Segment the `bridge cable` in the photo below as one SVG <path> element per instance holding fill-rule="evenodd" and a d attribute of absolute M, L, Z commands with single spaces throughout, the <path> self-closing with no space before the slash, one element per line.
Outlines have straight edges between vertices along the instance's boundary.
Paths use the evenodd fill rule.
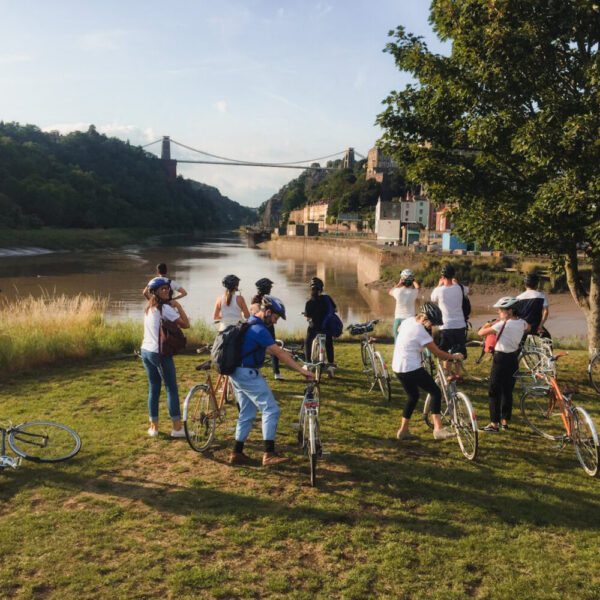
<path fill-rule="evenodd" d="M 158 139 L 154 141 L 149 143 L 142 146 L 140 147 L 142 148 L 146 148 L 146 147 L 157 143 L 161 141 L 161 138 Z"/>

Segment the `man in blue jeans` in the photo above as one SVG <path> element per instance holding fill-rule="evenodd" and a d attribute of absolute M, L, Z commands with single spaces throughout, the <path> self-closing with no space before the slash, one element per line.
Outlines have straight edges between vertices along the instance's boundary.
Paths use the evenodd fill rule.
<path fill-rule="evenodd" d="M 234 446 L 229 461 L 231 465 L 240 465 L 251 464 L 251 460 L 243 451 L 245 442 L 249 434 L 258 410 L 262 412 L 262 431 L 264 443 L 263 465 L 268 466 L 278 464 L 288 460 L 275 452 L 275 438 L 280 412 L 278 405 L 260 370 L 264 363 L 266 353 L 276 356 L 282 362 L 308 379 L 314 378 L 312 373 L 304 369 L 285 351 L 276 344 L 266 326 L 275 324 L 280 317 L 285 319 L 285 308 L 282 302 L 273 296 L 265 295 L 262 300 L 260 311 L 248 319 L 249 327 L 246 332 L 241 351 L 242 362 L 230 377 L 240 407 L 240 411 L 236 428 Z"/>

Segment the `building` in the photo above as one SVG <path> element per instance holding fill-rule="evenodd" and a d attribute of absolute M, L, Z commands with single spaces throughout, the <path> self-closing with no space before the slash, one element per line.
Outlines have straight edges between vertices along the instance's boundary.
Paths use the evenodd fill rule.
<path fill-rule="evenodd" d="M 288 222 L 298 224 L 317 223 L 319 231 L 322 231 L 326 229 L 326 221 L 329 202 L 322 202 L 315 204 L 308 204 L 302 208 L 300 208 L 290 212 Z"/>
<path fill-rule="evenodd" d="M 375 233 L 377 237 L 377 241 L 386 242 L 399 242 L 402 236 L 401 223 L 401 213 L 402 207 L 400 202 L 383 202 L 380 197 L 377 203 L 375 211 Z"/>
<path fill-rule="evenodd" d="M 368 151 L 367 159 L 366 180 L 374 179 L 380 183 L 384 183 L 386 173 L 397 167 L 392 159 L 383 155 L 383 153 L 380 148 L 375 147 Z"/>

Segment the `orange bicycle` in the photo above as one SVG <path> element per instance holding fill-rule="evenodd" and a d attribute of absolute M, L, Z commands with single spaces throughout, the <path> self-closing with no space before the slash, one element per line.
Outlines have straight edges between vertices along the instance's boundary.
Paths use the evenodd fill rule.
<path fill-rule="evenodd" d="M 568 388 L 561 390 L 555 377 L 555 363 L 559 358 L 569 353 L 565 352 L 540 361 L 535 373 L 535 380 L 531 381 L 531 374 L 527 373 L 523 379 L 525 390 L 520 401 L 521 412 L 524 419 L 535 432 L 548 439 L 559 442 L 561 451 L 569 442 L 573 444 L 579 462 L 588 475 L 597 476 L 599 464 L 598 436 L 593 422 L 589 414 L 582 408 L 573 404 L 570 396 L 578 390 Z"/>
<path fill-rule="evenodd" d="M 188 393 L 184 402 L 183 415 L 183 425 L 187 441 L 192 449 L 198 452 L 206 451 L 214 441 L 216 427 L 226 422 L 227 406 L 237 400 L 229 376 L 219 374 L 214 385 L 210 374 L 211 362 L 207 361 L 195 368 L 199 370 L 206 370 L 207 374 L 205 382 L 193 386 Z"/>

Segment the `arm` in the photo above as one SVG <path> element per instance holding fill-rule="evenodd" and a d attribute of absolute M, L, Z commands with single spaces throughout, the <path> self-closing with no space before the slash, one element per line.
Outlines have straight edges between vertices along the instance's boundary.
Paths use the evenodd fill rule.
<path fill-rule="evenodd" d="M 175 300 L 171 300 L 170 305 L 179 312 L 179 318 L 174 321 L 177 325 L 183 329 L 190 328 L 190 323 L 188 318 L 185 312 L 179 303 Z"/>
<path fill-rule="evenodd" d="M 214 321 L 218 321 L 222 319 L 221 310 L 221 297 L 218 297 L 216 302 L 215 305 L 214 311 L 213 318 Z"/>
<path fill-rule="evenodd" d="M 416 289 L 420 289 L 420 285 L 415 279 L 413 282 L 413 287 Z"/>
<path fill-rule="evenodd" d="M 464 359 L 463 355 L 459 353 L 453 354 L 448 353 L 440 349 L 434 342 L 429 342 L 425 347 L 433 354 L 439 358 L 448 361 L 452 361 L 456 359 Z"/>
<path fill-rule="evenodd" d="M 188 293 L 187 292 L 184 288 L 180 287 L 177 289 L 178 294 L 177 296 L 173 298 L 173 300 L 177 300 L 187 296 Z"/>
<path fill-rule="evenodd" d="M 250 317 L 250 313 L 243 297 L 239 295 L 237 297 L 237 303 L 242 312 L 243 315 L 246 320 Z"/>
<path fill-rule="evenodd" d="M 149 300 L 150 298 L 150 293 L 147 286 L 146 286 L 143 291 L 143 296 L 147 299 Z"/>
<path fill-rule="evenodd" d="M 304 376 L 309 379 L 313 379 L 314 377 L 313 373 L 307 370 L 302 368 L 302 366 L 293 359 L 290 353 L 284 350 L 276 344 L 272 344 L 265 349 L 267 353 L 276 357 L 282 362 L 292 369 L 300 373 Z"/>
<path fill-rule="evenodd" d="M 539 334 L 543 331 L 544 325 L 549 315 L 549 307 L 547 306 L 543 308 L 541 321 L 539 326 L 538 329 Z"/>

